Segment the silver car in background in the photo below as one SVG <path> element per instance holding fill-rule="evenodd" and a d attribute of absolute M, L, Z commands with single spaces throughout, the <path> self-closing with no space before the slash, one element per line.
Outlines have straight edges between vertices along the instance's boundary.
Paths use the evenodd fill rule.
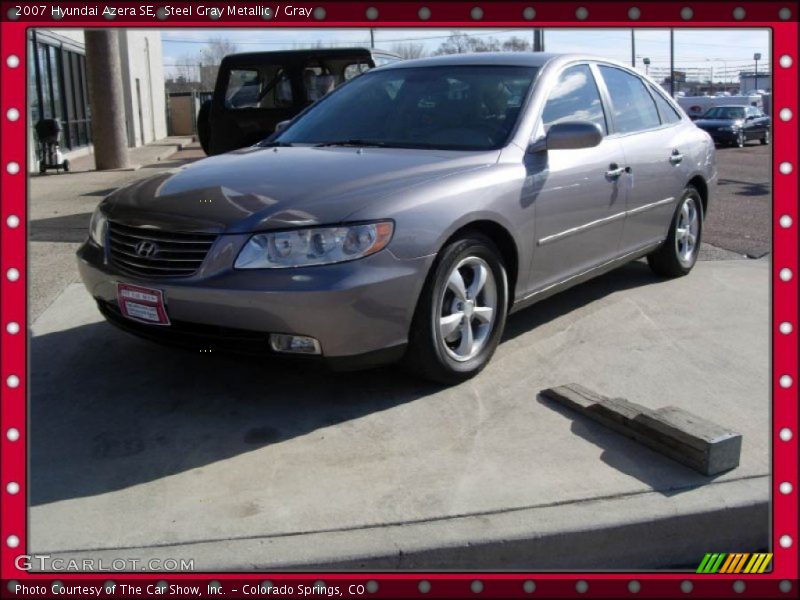
<path fill-rule="evenodd" d="M 424 377 L 453 384 L 475 375 L 488 363 L 501 337 L 508 313 L 644 255 L 655 272 L 668 278 L 687 274 L 696 262 L 705 216 L 717 180 L 714 144 L 654 82 L 621 64 L 588 56 L 509 53 L 460 55 L 400 62 L 356 77 L 304 111 L 278 133 L 262 143 L 131 184 L 105 198 L 93 215 L 89 239 L 78 251 L 81 278 L 109 321 L 137 335 L 192 347 L 320 357 L 343 369 L 403 359 Z"/>

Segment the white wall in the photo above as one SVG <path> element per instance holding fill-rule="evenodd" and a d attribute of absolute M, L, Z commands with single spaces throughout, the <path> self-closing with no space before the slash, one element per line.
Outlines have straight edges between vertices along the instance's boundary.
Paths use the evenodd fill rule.
<path fill-rule="evenodd" d="M 159 31 L 119 29 L 119 42 L 122 67 L 126 126 L 128 132 L 129 146 L 134 147 L 166 137 L 167 133 L 165 89 L 161 39 Z M 83 49 L 85 42 L 84 31 L 80 29 L 58 29 L 54 30 L 42 30 L 74 42 Z M 29 111 L 29 170 L 35 172 L 38 168 L 37 149 L 34 143 L 33 130 Z M 91 147 L 84 147 L 68 153 L 67 157 L 75 157 L 91 152 Z M 136 79 L 139 79 L 143 128 L 140 124 L 139 113 L 139 99 L 136 93 Z"/>
<path fill-rule="evenodd" d="M 122 62 L 123 82 L 126 110 L 126 123 L 128 134 L 129 146 L 135 147 L 167 136 L 164 74 L 160 33 L 156 31 L 142 30 L 120 30 L 120 53 Z M 137 93 L 137 78 L 139 83 L 139 92 Z"/>

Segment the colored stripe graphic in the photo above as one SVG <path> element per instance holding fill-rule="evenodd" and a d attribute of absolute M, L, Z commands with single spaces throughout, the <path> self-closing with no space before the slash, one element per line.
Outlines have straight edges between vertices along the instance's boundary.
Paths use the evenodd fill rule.
<path fill-rule="evenodd" d="M 748 552 L 743 554 L 739 554 L 740 558 L 733 567 L 731 571 L 733 573 L 740 573 L 744 567 L 748 558 L 751 556 Z"/>
<path fill-rule="evenodd" d="M 704 573 L 706 567 L 709 562 L 711 557 L 711 553 L 706 553 L 703 559 L 697 569 L 696 573 Z"/>
<path fill-rule="evenodd" d="M 730 572 L 729 569 L 731 569 L 733 565 L 738 560 L 738 555 L 734 554 L 729 554 L 723 564 L 720 571 L 721 573 L 725 573 Z"/>
<path fill-rule="evenodd" d="M 773 553 L 706 553 L 696 572 L 703 574 L 733 574 L 746 573 L 750 574 L 763 573 L 768 569 L 773 557 Z"/>

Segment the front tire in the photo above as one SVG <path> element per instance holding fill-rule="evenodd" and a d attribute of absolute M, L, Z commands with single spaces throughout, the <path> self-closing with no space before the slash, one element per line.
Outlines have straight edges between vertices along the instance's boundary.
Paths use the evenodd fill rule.
<path fill-rule="evenodd" d="M 406 363 L 415 372 L 425 378 L 448 385 L 457 384 L 474 376 L 486 366 L 494 353 L 502 335 L 506 320 L 508 303 L 508 288 L 506 271 L 500 253 L 490 239 L 478 232 L 466 234 L 449 243 L 441 252 L 430 272 L 420 297 L 410 331 Z"/>
<path fill-rule="evenodd" d="M 702 236 L 703 218 L 702 202 L 699 192 L 693 186 L 688 186 L 684 191 L 672 219 L 668 236 L 664 243 L 655 251 L 647 256 L 648 264 L 655 273 L 662 276 L 673 278 L 688 274 L 695 265 L 699 251 Z"/>
<path fill-rule="evenodd" d="M 739 131 L 739 132 L 736 139 L 735 144 L 738 148 L 742 148 L 744 147 L 746 142 L 746 138 L 744 133 L 743 131 Z"/>
<path fill-rule="evenodd" d="M 761 145 L 768 145 L 770 142 L 770 131 L 768 130 L 766 131 L 765 131 L 764 135 L 760 140 Z"/>

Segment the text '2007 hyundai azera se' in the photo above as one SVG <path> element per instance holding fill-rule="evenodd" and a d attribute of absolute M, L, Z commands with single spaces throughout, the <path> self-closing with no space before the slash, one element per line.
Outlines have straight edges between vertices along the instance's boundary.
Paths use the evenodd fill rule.
<path fill-rule="evenodd" d="M 583 56 L 511 53 L 462 55 L 400 62 L 356 77 L 304 111 L 270 140 L 128 185 L 102 201 L 92 217 L 90 237 L 78 252 L 81 277 L 107 319 L 124 329 L 155 340 L 240 351 L 320 356 L 343 368 L 403 359 L 430 379 L 455 384 L 484 368 L 500 340 L 508 313 L 628 261 L 645 256 L 656 273 L 671 277 L 687 274 L 696 262 L 706 210 L 716 182 L 714 145 L 653 82 L 618 63 Z"/>

